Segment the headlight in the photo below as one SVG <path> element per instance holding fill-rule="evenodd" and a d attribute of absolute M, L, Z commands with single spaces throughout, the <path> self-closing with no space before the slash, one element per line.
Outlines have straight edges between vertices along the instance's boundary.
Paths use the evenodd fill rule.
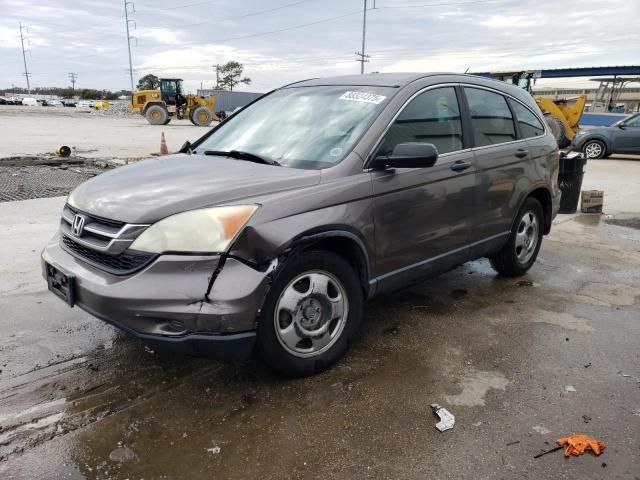
<path fill-rule="evenodd" d="M 129 248 L 150 253 L 177 252 L 225 252 L 257 209 L 258 205 L 242 205 L 240 206 L 224 206 L 188 211 L 170 216 L 152 225 L 139 236 Z"/>

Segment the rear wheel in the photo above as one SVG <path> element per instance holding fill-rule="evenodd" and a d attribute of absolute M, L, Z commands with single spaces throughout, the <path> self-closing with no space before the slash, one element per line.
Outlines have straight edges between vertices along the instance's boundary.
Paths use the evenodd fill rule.
<path fill-rule="evenodd" d="M 273 282 L 260 316 L 257 337 L 258 352 L 272 368 L 288 376 L 298 377 L 312 375 L 330 368 L 346 353 L 350 341 L 357 329 L 362 311 L 363 295 L 356 271 L 341 257 L 328 251 L 309 251 L 291 258 L 274 275 Z"/>
<path fill-rule="evenodd" d="M 542 242 L 544 219 L 542 206 L 537 199 L 529 196 L 525 201 L 519 212 L 508 241 L 500 251 L 489 257 L 492 267 L 501 275 L 512 277 L 522 275 L 528 271 L 535 262 Z"/>
<path fill-rule="evenodd" d="M 193 124 L 197 126 L 209 126 L 213 119 L 211 111 L 207 108 L 200 105 L 191 110 L 190 119 Z"/>
<path fill-rule="evenodd" d="M 582 150 L 587 159 L 600 159 L 606 157 L 606 146 L 603 141 L 597 140 L 588 140 L 583 146 Z"/>
<path fill-rule="evenodd" d="M 148 122 L 153 125 L 162 125 L 166 124 L 169 118 L 169 114 L 167 110 L 164 106 L 158 105 L 152 105 L 147 108 L 145 115 Z"/>

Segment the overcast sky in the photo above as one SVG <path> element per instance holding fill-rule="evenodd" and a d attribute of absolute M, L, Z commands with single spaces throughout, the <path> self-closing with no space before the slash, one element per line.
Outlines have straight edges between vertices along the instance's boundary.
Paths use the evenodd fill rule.
<path fill-rule="evenodd" d="M 366 54 L 372 55 L 365 71 L 481 71 L 520 68 L 549 68 L 640 64 L 640 0 L 376 0 L 376 8 L 368 10 Z M 242 90 L 265 91 L 291 81 L 312 77 L 358 73 L 360 64 L 355 61 L 355 52 L 361 49 L 363 0 L 135 0 L 131 35 L 136 37 L 132 47 L 134 80 L 147 73 L 184 78 L 187 89 L 193 91 L 201 84 L 209 88 L 216 82 L 212 65 L 235 59 L 245 64 L 245 73 L 253 82 Z M 123 0 L 0 0 L 0 88 L 25 85 L 18 23 L 26 26 L 27 61 L 33 86 L 69 86 L 68 72 L 78 73 L 77 88 L 129 89 L 128 63 Z M 566 79 L 539 81 L 540 86 L 596 86 L 587 80 Z"/>

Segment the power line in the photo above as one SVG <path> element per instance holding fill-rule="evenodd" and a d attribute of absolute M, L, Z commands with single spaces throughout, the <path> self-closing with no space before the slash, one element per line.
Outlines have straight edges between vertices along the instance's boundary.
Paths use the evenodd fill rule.
<path fill-rule="evenodd" d="M 29 94 L 31 93 L 30 88 L 30 79 L 29 79 L 31 74 L 28 71 L 26 59 L 26 57 L 24 45 L 24 41 L 23 26 L 21 22 L 19 22 L 20 35 L 22 51 L 24 66 L 24 76 L 26 77 L 27 89 Z"/>
<path fill-rule="evenodd" d="M 186 28 L 195 27 L 213 23 L 217 23 L 239 19 L 249 17 L 280 10 L 288 8 L 299 5 L 304 3 L 308 3 L 316 0 L 301 0 L 294 2 L 290 3 L 276 7 L 248 13 L 244 14 L 220 19 L 216 19 L 204 22 L 195 23 L 191 24 L 180 24 L 181 27 Z"/>
<path fill-rule="evenodd" d="M 192 3 L 169 7 L 160 7 L 152 6 L 144 4 L 138 4 L 145 8 L 151 10 L 156 10 L 160 11 L 180 9 L 183 8 L 202 5 L 210 3 L 217 3 L 222 0 L 207 0 L 203 1 Z"/>

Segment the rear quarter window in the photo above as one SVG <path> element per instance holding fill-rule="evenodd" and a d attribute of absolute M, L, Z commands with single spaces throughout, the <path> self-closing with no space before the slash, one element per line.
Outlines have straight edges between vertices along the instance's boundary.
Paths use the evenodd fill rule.
<path fill-rule="evenodd" d="M 539 136 L 544 133 L 544 127 L 542 123 L 533 112 L 519 102 L 513 100 L 509 100 L 517 121 L 521 134 L 523 138 L 530 138 Z"/>

